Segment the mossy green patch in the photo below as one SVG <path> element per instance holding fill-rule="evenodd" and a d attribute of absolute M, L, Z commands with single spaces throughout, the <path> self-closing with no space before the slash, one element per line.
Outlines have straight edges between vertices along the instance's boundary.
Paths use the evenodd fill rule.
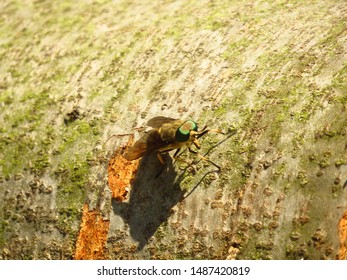
<path fill-rule="evenodd" d="M 2 215 L 0 218 L 1 218 L 0 223 L 0 247 L 2 248 L 5 244 L 5 231 L 6 223 L 3 219 Z M 3 210 L 2 208 L 1 210 Z"/>
<path fill-rule="evenodd" d="M 77 238 L 78 227 L 76 225 L 76 221 L 80 221 L 82 214 L 82 210 L 81 212 L 80 208 L 74 207 L 65 207 L 63 208 L 59 208 L 58 212 L 59 216 L 56 226 L 60 232 L 64 235 L 70 235 L 73 239 Z"/>
<path fill-rule="evenodd" d="M 347 88 L 347 83 L 346 85 L 347 77 L 347 63 L 344 63 L 343 67 L 338 71 L 335 74 L 332 80 L 332 87 L 341 91 L 341 95 L 338 95 L 337 98 L 338 100 L 342 101 L 342 103 L 346 104 Z"/>
<path fill-rule="evenodd" d="M 59 179 L 59 183 L 56 196 L 56 203 L 59 215 L 57 226 L 60 231 L 64 234 L 71 234 L 75 235 L 77 223 L 80 219 L 82 206 L 86 199 L 86 185 L 88 181 L 88 176 L 90 168 L 85 158 L 81 160 L 71 160 L 59 165 L 56 171 L 56 175 Z"/>

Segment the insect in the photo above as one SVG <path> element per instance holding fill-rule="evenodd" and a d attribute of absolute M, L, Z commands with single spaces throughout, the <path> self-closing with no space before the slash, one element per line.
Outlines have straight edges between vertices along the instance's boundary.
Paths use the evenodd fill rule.
<path fill-rule="evenodd" d="M 189 151 L 199 156 L 203 160 L 210 162 L 220 170 L 220 167 L 197 152 L 192 150 L 190 146 L 194 145 L 198 149 L 200 149 L 200 145 L 198 139 L 207 133 L 212 132 L 223 133 L 219 130 L 213 129 L 206 129 L 206 125 L 201 131 L 198 131 L 197 123 L 191 120 L 181 120 L 160 116 L 150 119 L 147 123 L 147 125 L 153 128 L 138 140 L 124 155 L 125 158 L 130 161 L 140 158 L 148 153 L 156 152 L 159 160 L 164 165 L 164 161 L 161 155 L 162 154 L 176 149 L 174 156 L 175 160 L 181 148 L 187 147 Z"/>

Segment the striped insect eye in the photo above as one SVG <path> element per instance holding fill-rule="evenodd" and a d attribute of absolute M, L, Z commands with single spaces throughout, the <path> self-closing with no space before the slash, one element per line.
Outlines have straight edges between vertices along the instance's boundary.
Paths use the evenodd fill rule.
<path fill-rule="evenodd" d="M 177 130 L 175 136 L 176 141 L 179 142 L 185 142 L 189 140 L 190 135 L 190 131 L 197 131 L 198 129 L 197 125 L 195 122 L 191 121 L 185 121 Z"/>

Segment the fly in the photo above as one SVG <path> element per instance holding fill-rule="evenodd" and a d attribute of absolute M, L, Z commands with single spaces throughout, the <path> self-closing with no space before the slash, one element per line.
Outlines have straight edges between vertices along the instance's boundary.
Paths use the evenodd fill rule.
<path fill-rule="evenodd" d="M 152 127 L 152 129 L 141 137 L 124 155 L 125 158 L 130 161 L 138 159 L 149 153 L 156 152 L 158 159 L 164 165 L 164 161 L 161 154 L 174 150 L 176 150 L 174 157 L 176 159 L 180 150 L 185 147 L 191 152 L 195 154 L 201 159 L 209 162 L 215 166 L 220 170 L 219 166 L 190 148 L 193 144 L 198 150 L 201 147 L 198 139 L 209 132 L 223 133 L 219 130 L 215 129 L 206 129 L 206 125 L 201 131 L 198 131 L 198 124 L 191 120 L 181 120 L 160 116 L 150 119 L 147 123 L 148 126 Z"/>

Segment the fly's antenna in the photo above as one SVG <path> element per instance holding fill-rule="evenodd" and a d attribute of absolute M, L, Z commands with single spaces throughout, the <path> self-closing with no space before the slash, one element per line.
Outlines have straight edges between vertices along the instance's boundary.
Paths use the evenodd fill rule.
<path fill-rule="evenodd" d="M 226 134 L 220 130 L 216 129 L 206 129 L 206 125 L 203 130 L 199 132 L 196 133 L 197 137 L 195 138 L 199 138 L 203 136 L 208 133 L 213 132 L 219 133 L 222 134 Z"/>

